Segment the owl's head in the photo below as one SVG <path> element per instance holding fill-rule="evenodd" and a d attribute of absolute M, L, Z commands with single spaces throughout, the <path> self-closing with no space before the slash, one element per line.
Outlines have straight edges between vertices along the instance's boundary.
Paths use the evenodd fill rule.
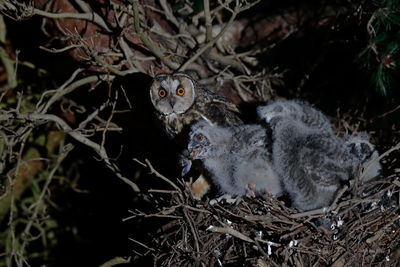
<path fill-rule="evenodd" d="M 209 124 L 209 123 L 205 121 L 201 121 L 193 125 L 189 134 L 188 152 L 191 159 L 203 159 L 217 157 L 227 153 L 229 153 L 229 149 L 232 138 L 232 134 L 229 130 L 229 128 L 225 128 Z"/>
<path fill-rule="evenodd" d="M 150 88 L 150 95 L 153 106 L 163 115 L 180 114 L 184 113 L 193 105 L 196 95 L 196 85 L 194 81 L 191 77 L 186 74 L 182 73 L 175 73 L 173 74 L 159 74 L 154 77 L 154 80 Z"/>
<path fill-rule="evenodd" d="M 376 158 L 378 154 L 376 151 L 375 146 L 368 140 L 370 140 L 370 136 L 366 133 L 360 133 L 356 135 L 351 135 L 345 136 L 345 144 L 349 152 L 353 154 L 356 158 L 360 160 L 361 163 L 368 161 L 372 158 Z"/>
<path fill-rule="evenodd" d="M 366 133 L 358 133 L 360 134 L 349 136 L 345 136 L 345 144 L 348 151 L 349 152 L 354 155 L 357 161 L 362 164 L 363 168 L 361 179 L 367 181 L 376 177 L 382 173 L 382 167 L 379 161 L 379 154 L 374 145 L 370 141 L 370 136 Z"/>

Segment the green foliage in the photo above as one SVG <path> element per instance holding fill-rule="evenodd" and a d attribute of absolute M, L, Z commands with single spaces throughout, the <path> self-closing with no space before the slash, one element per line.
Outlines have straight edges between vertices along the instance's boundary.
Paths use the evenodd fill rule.
<path fill-rule="evenodd" d="M 359 58 L 365 68 L 371 72 L 372 81 L 377 88 L 383 95 L 387 94 L 388 90 L 392 89 L 399 84 L 399 79 L 397 78 L 399 69 L 400 52 L 400 1 L 396 0 L 384 0 L 380 1 L 373 1 L 374 9 L 375 9 L 369 20 L 367 26 L 369 37 L 369 42 L 367 47 L 359 54 Z"/>
<path fill-rule="evenodd" d="M 57 245 L 57 241 L 54 237 L 58 226 L 57 222 L 48 215 L 48 207 L 50 200 L 47 194 L 43 199 L 41 196 L 41 191 L 46 178 L 47 172 L 43 172 L 38 180 L 33 180 L 28 191 L 18 204 L 13 207 L 14 216 L 13 225 L 0 232 L 0 237 L 2 241 L 0 243 L 4 250 L 5 255 L 9 256 L 17 252 L 22 259 L 36 260 L 38 262 L 43 263 L 49 261 L 49 249 Z M 0 260 L 0 266 L 11 266 L 11 257 L 2 257 Z M 34 219 L 32 217 L 32 211 L 37 204 L 39 206 Z"/>

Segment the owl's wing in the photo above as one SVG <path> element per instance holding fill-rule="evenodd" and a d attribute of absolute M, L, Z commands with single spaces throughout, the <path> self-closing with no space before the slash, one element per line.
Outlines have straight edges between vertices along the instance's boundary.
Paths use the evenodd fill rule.
<path fill-rule="evenodd" d="M 220 103 L 225 108 L 231 111 L 236 113 L 240 113 L 240 111 L 237 106 L 237 105 L 227 98 L 221 95 L 219 95 L 213 92 L 202 87 L 198 89 L 199 97 L 200 97 L 205 100 L 205 102 L 219 105 Z"/>
<path fill-rule="evenodd" d="M 230 126 L 235 125 L 242 124 L 242 121 L 239 117 L 240 112 L 236 104 L 224 97 L 211 92 L 205 89 L 201 90 L 201 94 L 198 98 L 203 99 L 200 101 L 198 101 L 196 109 L 201 113 L 203 118 L 214 124 L 222 126 Z"/>
<path fill-rule="evenodd" d="M 237 105 L 228 99 L 224 97 L 218 95 L 214 95 L 216 96 L 212 99 L 212 103 L 216 104 L 220 104 L 224 106 L 227 109 L 233 112 L 240 114 L 240 110 L 238 109 Z"/>

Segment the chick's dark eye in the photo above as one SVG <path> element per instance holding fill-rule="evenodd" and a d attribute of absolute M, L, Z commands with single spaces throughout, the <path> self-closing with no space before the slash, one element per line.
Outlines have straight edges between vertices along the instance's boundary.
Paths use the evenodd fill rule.
<path fill-rule="evenodd" d="M 167 91 L 164 89 L 159 89 L 158 93 L 159 97 L 163 98 L 167 96 Z"/>
<path fill-rule="evenodd" d="M 185 89 L 181 87 L 177 89 L 176 92 L 177 95 L 182 96 L 185 94 Z"/>
<path fill-rule="evenodd" d="M 361 148 L 363 153 L 366 154 L 370 153 L 371 151 L 371 150 L 369 146 L 365 144 L 361 144 Z"/>

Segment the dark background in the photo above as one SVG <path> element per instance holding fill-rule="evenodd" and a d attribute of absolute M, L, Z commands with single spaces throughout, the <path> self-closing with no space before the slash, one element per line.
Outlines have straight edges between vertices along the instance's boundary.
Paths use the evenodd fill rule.
<path fill-rule="evenodd" d="M 361 19 L 348 12 L 355 5 L 364 3 L 345 4 L 348 1 L 337 1 L 334 6 L 345 11 L 339 12 L 334 23 L 328 26 L 316 27 L 317 16 L 307 16 L 307 21 L 299 33 L 289 37 L 267 52 L 259 55 L 259 61 L 263 64 L 285 70 L 284 83 L 274 88 L 278 97 L 304 99 L 313 104 L 333 119 L 337 126 L 340 118 L 348 118 L 349 124 L 360 122 L 362 130 L 371 132 L 378 149 L 383 151 L 396 143 L 393 128 L 399 118 L 399 111 L 369 122 L 369 120 L 400 105 L 398 85 L 395 81 L 384 96 L 374 84 L 371 71 L 362 67 L 366 60 L 359 57 L 360 52 L 368 45 L 369 39 L 366 29 L 366 17 Z M 57 228 L 50 230 L 55 236 L 56 243 L 50 247 L 48 262 L 53 266 L 93 266 L 101 264 L 114 257 L 132 255 L 135 246 L 129 238 L 147 241 L 166 220 L 152 219 L 134 219 L 122 221 L 131 215 L 128 211 L 138 209 L 147 212 L 153 210 L 156 202 L 169 201 L 162 196 L 151 196 L 149 201 L 144 200 L 121 181 L 94 156 L 90 149 L 83 147 L 68 139 L 77 145 L 63 164 L 64 182 L 54 182 L 51 188 L 51 200 L 54 204 L 47 213 L 57 222 Z M 107 148 L 111 157 L 115 158 L 124 175 L 135 180 L 144 191 L 151 188 L 167 189 L 166 184 L 135 162 L 133 158 L 143 161 L 148 158 L 158 171 L 170 178 L 179 177 L 177 157 L 179 151 L 174 143 L 168 139 L 154 117 L 147 93 L 151 77 L 145 74 L 135 74 L 124 77 L 119 77 L 111 84 L 112 89 L 123 85 L 134 109 L 115 116 L 114 122 L 123 128 L 123 133 L 109 133 L 107 139 Z M 20 87 L 29 87 L 32 92 L 39 92 L 44 88 L 52 88 L 66 80 L 78 65 L 68 54 L 50 54 L 38 48 L 48 40 L 40 30 L 41 18 L 35 17 L 27 21 L 17 22 L 6 18 L 9 41 L 15 51 L 19 49 L 19 60 L 35 62 L 36 66 L 50 71 L 43 76 L 34 70 L 20 69 Z M 315 12 L 326 3 L 322 1 L 266 1 L 253 10 L 241 15 L 258 18 L 296 8 Z M 100 105 L 108 96 L 110 85 L 104 84 L 94 90 L 80 88 L 69 97 L 89 109 Z M 130 109 L 121 97 L 118 104 L 121 109 Z M 31 266 L 42 264 L 44 259 L 31 260 Z M 249 111 L 260 103 L 254 102 L 247 105 Z M 305 75 L 310 75 L 308 79 L 300 86 Z M 35 244 L 29 248 L 35 252 Z M 265 45 L 260 41 L 259 46 Z"/>

